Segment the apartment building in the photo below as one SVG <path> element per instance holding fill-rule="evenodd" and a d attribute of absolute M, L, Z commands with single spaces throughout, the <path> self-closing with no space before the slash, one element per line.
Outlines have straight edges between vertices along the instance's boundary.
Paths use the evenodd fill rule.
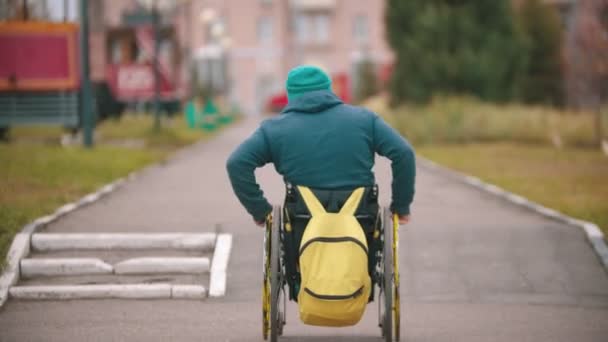
<path fill-rule="evenodd" d="M 379 68 L 390 64 L 392 56 L 385 40 L 383 20 L 384 0 L 165 0 L 159 0 L 164 22 L 174 26 L 181 59 L 182 79 L 185 84 L 190 84 L 195 69 L 197 79 L 202 87 L 211 87 L 234 102 L 239 104 L 245 113 L 258 114 L 264 112 L 264 104 L 269 97 L 282 91 L 288 70 L 299 64 L 312 64 L 320 66 L 333 76 L 346 80 L 346 86 L 353 90 L 356 82 L 356 65 L 364 59 L 372 59 Z M 92 75 L 94 79 L 103 79 L 106 65 L 119 55 L 119 46 L 107 46 L 114 43 L 107 38 L 107 33 L 125 24 L 124 15 L 139 10 L 155 2 L 143 0 L 90 0 Z"/>
<path fill-rule="evenodd" d="M 320 66 L 333 76 L 341 76 L 349 80 L 351 88 L 356 79 L 355 65 L 365 58 L 372 59 L 379 67 L 390 63 L 392 56 L 384 37 L 383 12 L 384 0 L 206 0 L 193 2 L 192 12 L 198 14 L 192 27 L 197 27 L 215 19 L 216 23 L 209 29 L 196 29 L 191 32 L 195 60 L 203 65 L 202 75 L 210 75 L 210 69 L 205 67 L 213 63 L 205 63 L 205 59 L 226 58 L 226 82 L 232 99 L 239 102 L 248 113 L 260 113 L 267 98 L 283 89 L 288 69 L 300 64 L 312 64 Z M 213 33 L 221 33 L 222 37 L 218 42 Z"/>
<path fill-rule="evenodd" d="M 385 0 L 104 0 L 89 0 L 91 37 L 90 42 L 92 76 L 94 80 L 104 80 L 108 64 L 120 62 L 129 44 L 107 38 L 125 26 L 125 15 L 146 9 L 155 4 L 161 8 L 163 23 L 173 27 L 180 59 L 183 84 L 190 84 L 194 75 L 203 86 L 210 86 L 241 106 L 246 113 L 262 113 L 267 98 L 282 91 L 288 70 L 299 64 L 312 64 L 320 66 L 333 76 L 348 81 L 340 85 L 353 89 L 357 81 L 355 70 L 357 63 L 364 59 L 372 59 L 379 68 L 390 63 L 392 55 L 385 41 L 383 19 Z M 44 7 L 57 19 L 77 20 L 77 0 L 46 0 Z M 63 15 L 62 10 L 69 11 L 68 15 Z"/>

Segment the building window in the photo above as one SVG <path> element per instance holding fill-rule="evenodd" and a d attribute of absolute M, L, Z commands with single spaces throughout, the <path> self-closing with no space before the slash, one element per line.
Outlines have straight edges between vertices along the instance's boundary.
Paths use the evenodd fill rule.
<path fill-rule="evenodd" d="M 272 5 L 273 1 L 274 0 L 260 0 L 261 4 L 265 6 L 269 6 Z"/>
<path fill-rule="evenodd" d="M 361 43 L 366 43 L 368 40 L 368 28 L 367 17 L 364 15 L 357 15 L 354 20 L 353 31 L 353 35 L 356 42 Z"/>
<path fill-rule="evenodd" d="M 328 14 L 322 13 L 316 13 L 312 14 L 301 14 L 297 15 L 295 23 L 296 36 L 296 40 L 301 43 L 327 43 L 330 39 L 330 18 Z"/>
<path fill-rule="evenodd" d="M 113 40 L 110 45 L 112 47 L 110 48 L 111 54 L 110 61 L 112 64 L 116 64 L 124 62 L 123 61 L 123 47 L 120 40 Z"/>
<path fill-rule="evenodd" d="M 300 14 L 296 16 L 295 26 L 296 32 L 296 40 L 301 43 L 307 42 L 309 39 L 309 25 L 308 16 L 306 15 Z"/>
<path fill-rule="evenodd" d="M 329 14 L 318 14 L 313 17 L 314 19 L 315 37 L 315 41 L 319 43 L 325 43 L 329 41 Z"/>
<path fill-rule="evenodd" d="M 266 16 L 262 16 L 258 21 L 257 32 L 258 37 L 258 41 L 261 43 L 268 43 L 272 41 L 273 37 L 273 30 L 271 17 Z"/>

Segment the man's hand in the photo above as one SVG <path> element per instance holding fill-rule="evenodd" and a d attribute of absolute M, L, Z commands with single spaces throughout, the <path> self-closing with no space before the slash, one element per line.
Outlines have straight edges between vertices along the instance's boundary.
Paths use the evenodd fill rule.
<path fill-rule="evenodd" d="M 410 215 L 398 215 L 399 217 L 399 223 L 400 225 L 404 225 L 408 223 L 409 223 L 410 219 Z"/>
<path fill-rule="evenodd" d="M 255 224 L 260 227 L 263 228 L 265 228 L 266 224 L 266 222 L 265 221 L 259 222 L 254 220 Z"/>

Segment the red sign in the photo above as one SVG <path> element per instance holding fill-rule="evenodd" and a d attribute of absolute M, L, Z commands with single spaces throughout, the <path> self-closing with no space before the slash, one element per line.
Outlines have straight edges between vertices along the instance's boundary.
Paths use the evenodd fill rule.
<path fill-rule="evenodd" d="M 73 90 L 79 86 L 79 75 L 77 55 L 77 26 L 73 24 L 65 24 L 34 22 L 5 22 L 0 24 L 0 76 L 0 90 L 38 91 L 47 90 Z"/>
<path fill-rule="evenodd" d="M 149 64 L 119 64 L 115 65 L 109 65 L 107 79 L 115 97 L 123 101 L 142 100 L 149 100 L 153 98 L 155 94 L 155 81 L 153 67 Z M 175 88 L 161 76 L 160 83 L 161 97 L 166 98 L 175 98 Z"/>

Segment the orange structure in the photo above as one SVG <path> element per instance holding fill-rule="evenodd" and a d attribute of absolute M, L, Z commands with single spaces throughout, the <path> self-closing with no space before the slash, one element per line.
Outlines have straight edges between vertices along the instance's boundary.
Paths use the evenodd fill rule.
<path fill-rule="evenodd" d="M 57 23 L 33 21 L 9 21 L 0 23 L 0 75 L 0 91 L 68 91 L 77 90 L 79 83 L 78 42 L 78 25 L 67 23 Z"/>

